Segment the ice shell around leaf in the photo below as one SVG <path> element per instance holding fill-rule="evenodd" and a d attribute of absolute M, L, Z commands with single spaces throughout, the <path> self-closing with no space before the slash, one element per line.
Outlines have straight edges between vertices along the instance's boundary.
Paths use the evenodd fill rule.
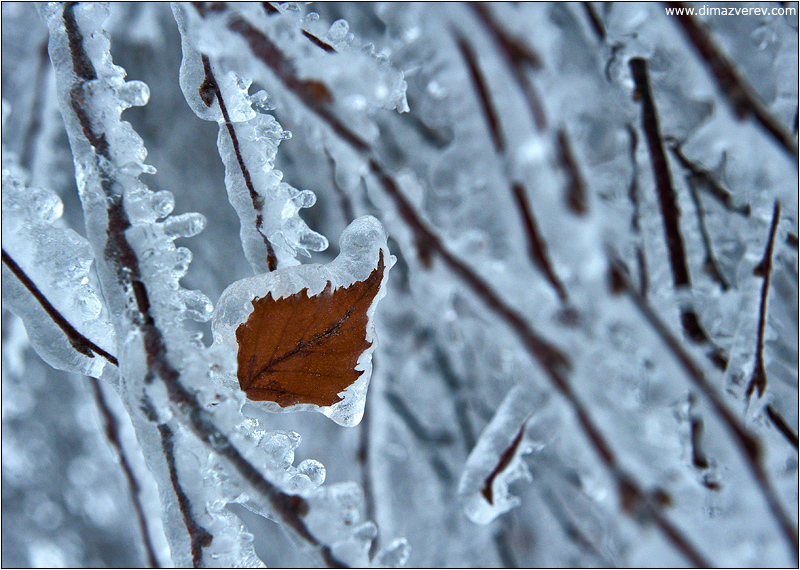
<path fill-rule="evenodd" d="M 352 426 L 358 424 L 362 418 L 369 379 L 371 375 L 371 355 L 374 350 L 374 314 L 377 303 L 385 294 L 385 284 L 389 268 L 394 264 L 395 258 L 389 254 L 386 233 L 379 221 L 371 216 L 365 216 L 352 222 L 343 233 L 340 240 L 341 254 L 328 265 L 311 264 L 290 267 L 238 281 L 227 288 L 221 295 L 212 319 L 212 327 L 215 345 L 226 346 L 225 350 L 235 354 L 238 350 L 236 329 L 249 318 L 254 309 L 252 300 L 266 298 L 269 293 L 273 299 L 289 297 L 307 288 L 309 297 L 317 296 L 330 283 L 333 289 L 343 288 L 364 280 L 376 269 L 381 251 L 386 265 L 377 294 L 367 311 L 366 343 L 372 343 L 359 357 L 355 370 L 363 372 L 354 383 L 340 394 L 342 400 L 330 406 L 319 406 L 311 404 L 300 404 L 282 408 L 273 402 L 253 402 L 258 406 L 270 411 L 277 412 L 309 410 L 319 411 L 341 425 Z"/>
<path fill-rule="evenodd" d="M 458 493 L 466 514 L 475 523 L 484 525 L 520 504 L 519 498 L 509 494 L 508 484 L 521 478 L 531 481 L 531 475 L 521 456 L 533 451 L 534 445 L 526 438 L 526 429 L 535 419 L 532 414 L 544 405 L 546 398 L 534 393 L 529 385 L 519 384 L 510 390 L 490 422 L 481 434 L 478 441 L 469 456 L 459 484 Z"/>

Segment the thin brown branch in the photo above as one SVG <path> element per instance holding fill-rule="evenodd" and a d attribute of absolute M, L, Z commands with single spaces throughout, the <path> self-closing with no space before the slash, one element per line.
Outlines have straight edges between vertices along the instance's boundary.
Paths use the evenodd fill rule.
<path fill-rule="evenodd" d="M 566 303 L 568 299 L 568 293 L 555 272 L 549 260 L 546 243 L 540 233 L 529 202 L 526 190 L 520 182 L 515 182 L 511 185 L 513 195 L 522 219 L 528 240 L 529 255 L 534 263 L 545 275 L 558 294 L 562 302 Z"/>
<path fill-rule="evenodd" d="M 472 48 L 465 38 L 453 30 L 453 33 L 456 37 L 456 43 L 468 69 L 472 84 L 478 95 L 478 99 L 480 103 L 489 132 L 497 153 L 503 155 L 505 150 L 506 142 L 502 132 L 499 118 L 492 103 L 489 89 L 478 64 L 477 58 Z"/>
<path fill-rule="evenodd" d="M 754 274 L 763 278 L 759 311 L 759 319 L 754 369 L 746 391 L 746 398 L 750 398 L 756 388 L 758 390 L 758 397 L 762 397 L 767 385 L 767 379 L 763 356 L 766 325 L 768 296 L 771 279 L 773 250 L 781 211 L 780 203 L 776 201 L 774 205 L 773 217 L 764 257 L 754 270 Z"/>
<path fill-rule="evenodd" d="M 642 315 L 672 352 L 686 372 L 688 377 L 703 393 L 711 403 L 713 408 L 733 436 L 763 496 L 793 553 L 797 557 L 798 547 L 797 531 L 782 506 L 764 468 L 760 444 L 744 427 L 728 408 L 706 377 L 704 373 L 652 308 L 637 292 L 628 279 L 623 265 L 615 260 L 611 260 L 611 264 L 614 280 L 627 294 Z"/>
<path fill-rule="evenodd" d="M 384 393 L 384 398 L 396 415 L 403 421 L 415 438 L 422 442 L 430 444 L 435 448 L 439 446 L 452 444 L 454 440 L 453 436 L 447 431 L 433 431 L 426 427 L 417 417 L 415 413 L 405 402 L 400 395 L 392 391 L 388 390 Z"/>
<path fill-rule="evenodd" d="M 567 176 L 566 202 L 570 210 L 577 215 L 582 215 L 586 214 L 588 210 L 586 186 L 578 165 L 571 148 L 569 140 L 565 130 L 559 129 L 557 135 L 559 154 L 559 161 Z"/>
<path fill-rule="evenodd" d="M 657 113 L 648 77 L 646 60 L 639 58 L 632 58 L 629 64 L 636 86 L 635 98 L 638 98 L 642 105 L 642 127 L 648 144 L 667 244 L 674 283 L 675 287 L 690 286 L 691 282 L 687 264 L 685 247 L 680 229 L 680 214 L 676 192 L 673 185 L 665 152 L 664 152 Z"/>
<path fill-rule="evenodd" d="M 336 49 L 313 34 L 301 28 L 302 35 L 307 38 L 311 43 L 329 53 L 336 53 Z"/>
<path fill-rule="evenodd" d="M 681 146 L 677 140 L 670 139 L 670 149 L 683 167 L 690 172 L 689 181 L 696 183 L 698 187 L 706 192 L 718 201 L 728 210 L 742 215 L 746 217 L 750 215 L 751 210 L 749 205 L 737 206 L 734 204 L 733 195 L 718 182 L 707 169 L 689 160 L 683 152 Z"/>
<path fill-rule="evenodd" d="M 189 536 L 193 568 L 203 567 L 203 549 L 211 544 L 213 537 L 211 533 L 196 521 L 192 512 L 192 505 L 180 483 L 175 457 L 174 442 L 174 432 L 167 424 L 163 423 L 157 425 L 161 441 L 162 450 L 166 460 L 172 487 L 178 502 L 178 507 L 180 511 Z"/>
<path fill-rule="evenodd" d="M 541 58 L 530 47 L 516 39 L 509 36 L 493 17 L 488 7 L 483 3 L 476 2 L 468 4 L 476 13 L 480 21 L 492 35 L 506 59 L 511 70 L 516 80 L 519 84 L 525 96 L 532 117 L 539 132 L 544 132 L 547 127 L 547 120 L 543 105 L 537 91 L 527 74 L 530 69 L 536 70 L 542 67 Z"/>
<path fill-rule="evenodd" d="M 721 269 L 713 250 L 712 241 L 705 222 L 705 214 L 702 201 L 693 181 L 690 176 L 687 180 L 687 185 L 694 203 L 701 235 L 706 253 L 706 257 L 704 267 L 706 271 L 720 286 L 723 291 L 730 289 L 730 284 Z"/>
<path fill-rule="evenodd" d="M 151 539 L 146 516 L 139 497 L 140 487 L 121 442 L 118 421 L 105 399 L 99 381 L 93 377 L 87 377 L 92 387 L 95 400 L 100 411 L 104 426 L 107 439 L 115 450 L 117 454 L 131 494 L 131 499 L 144 545 L 148 566 L 152 568 L 160 568 Z"/>
<path fill-rule="evenodd" d="M 74 328 L 67 320 L 51 303 L 22 269 L 6 251 L 2 248 L 2 261 L 32 295 L 42 307 L 53 322 L 64 332 L 71 346 L 78 352 L 92 359 L 96 353 L 115 366 L 119 365 L 115 357 L 91 341 Z"/>
<path fill-rule="evenodd" d="M 592 2 L 584 1 L 582 5 L 593 30 L 598 39 L 601 43 L 605 41 L 606 35 L 606 31 L 603 23 Z"/>
<path fill-rule="evenodd" d="M 35 78 L 34 80 L 35 84 L 31 106 L 29 123 L 24 135 L 20 155 L 20 165 L 30 172 L 32 168 L 34 152 L 36 141 L 41 130 L 42 120 L 42 116 L 44 112 L 43 103 L 43 98 L 46 92 L 46 87 L 50 61 L 46 41 L 44 41 L 40 47 L 39 56 Z"/>
<path fill-rule="evenodd" d="M 798 435 L 789 425 L 780 413 L 769 403 L 766 407 L 768 416 L 775 426 L 794 447 L 798 450 Z"/>
<path fill-rule="evenodd" d="M 539 69 L 543 66 L 541 57 L 537 54 L 533 48 L 519 39 L 511 37 L 500 25 L 492 14 L 486 3 L 478 2 L 468 4 L 473 9 L 481 22 L 487 27 L 491 34 L 501 47 L 515 64 L 524 64 L 529 66 L 533 69 Z"/>
<path fill-rule="evenodd" d="M 531 258 L 536 267 L 540 269 L 557 292 L 563 303 L 569 299 L 566 291 L 556 274 L 548 257 L 546 244 L 539 230 L 524 187 L 521 182 L 513 181 L 511 185 L 512 194 L 522 217 L 523 224 L 528 238 L 528 247 Z M 483 111 L 487 126 L 497 153 L 502 156 L 505 154 L 506 142 L 501 129 L 498 115 L 491 99 L 487 84 L 478 64 L 476 56 L 466 39 L 454 31 L 459 49 L 466 64 Z M 570 165 L 575 166 L 574 159 Z"/>
<path fill-rule="evenodd" d="M 677 195 L 672 180 L 660 130 L 658 117 L 647 71 L 647 62 L 642 58 L 632 58 L 629 63 L 636 88 L 635 96 L 642 102 L 642 127 L 648 144 L 666 239 L 675 288 L 691 287 L 691 280 L 686 257 L 686 251 L 680 227 L 680 214 Z M 688 337 L 696 343 L 710 343 L 710 338 L 702 327 L 694 308 L 686 306 L 682 308 L 681 321 Z M 723 370 L 727 367 L 727 356 L 717 347 L 708 355 L 714 363 Z"/>
<path fill-rule="evenodd" d="M 256 191 L 240 150 L 239 142 L 233 124 L 230 119 L 223 97 L 212 71 L 210 61 L 206 55 L 202 53 L 201 57 L 205 75 L 204 80 L 199 89 L 200 95 L 205 104 L 209 107 L 215 99 L 218 103 L 224 119 L 227 130 L 231 139 L 235 155 L 251 199 L 256 216 L 256 229 L 261 236 L 267 252 L 267 266 L 270 272 L 277 269 L 277 258 L 270 240 L 263 232 L 263 216 L 262 211 L 263 199 Z"/>
<path fill-rule="evenodd" d="M 694 16 L 687 14 L 684 2 L 667 2 L 668 5 L 676 9 L 673 14 L 689 39 L 708 67 L 717 84 L 718 89 L 724 94 L 738 119 L 742 120 L 749 115 L 753 117 L 796 162 L 798 158 L 798 146 L 793 137 L 768 110 L 760 100 L 753 89 L 739 73 L 734 65 L 716 44 L 709 33 L 697 20 Z"/>

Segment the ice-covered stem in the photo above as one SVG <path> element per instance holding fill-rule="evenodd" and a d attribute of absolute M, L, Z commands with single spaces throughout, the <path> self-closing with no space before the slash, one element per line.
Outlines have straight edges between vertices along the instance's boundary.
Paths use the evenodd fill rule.
<path fill-rule="evenodd" d="M 568 300 L 567 292 L 554 270 L 547 253 L 547 246 L 536 222 L 524 185 L 517 180 L 510 183 L 512 194 L 518 207 L 528 239 L 528 250 L 534 265 L 542 271 L 563 302 Z M 487 126 L 497 153 L 507 162 L 506 151 L 506 141 L 502 131 L 496 109 L 492 102 L 488 87 L 471 46 L 464 37 L 455 32 L 456 36 L 456 42 L 467 67 L 485 117 Z"/>
<path fill-rule="evenodd" d="M 46 91 L 45 87 L 50 64 L 46 41 L 41 45 L 37 67 L 35 81 L 35 87 L 33 91 L 33 99 L 31 105 L 31 118 L 24 136 L 20 153 L 20 162 L 21 166 L 29 170 L 31 169 L 34 156 L 34 147 L 42 126 L 43 97 Z"/>
<path fill-rule="evenodd" d="M 798 436 L 783 417 L 770 403 L 766 406 L 767 415 L 776 427 L 793 446 L 796 450 L 799 447 Z"/>
<path fill-rule="evenodd" d="M 116 358 L 80 333 L 50 302 L 42 293 L 35 284 L 7 252 L 3 248 L 2 253 L 2 262 L 26 288 L 41 306 L 54 323 L 63 331 L 72 347 L 78 352 L 90 358 L 94 358 L 96 353 L 115 366 L 119 366 Z"/>
<path fill-rule="evenodd" d="M 180 84 L 186 101 L 198 118 L 219 123 L 218 149 L 225 168 L 225 182 L 229 201 L 239 215 L 241 227 L 240 234 L 245 255 L 256 274 L 266 273 L 279 267 L 297 265 L 297 252 L 307 255 L 309 251 L 323 251 L 329 244 L 325 237 L 309 229 L 298 213 L 300 209 L 312 206 L 317 199 L 310 190 L 299 191 L 282 180 L 282 173 L 274 168 L 274 161 L 280 141 L 289 137 L 291 133 L 284 131 L 273 117 L 267 113 L 268 95 L 262 91 L 251 96 L 246 92 L 251 83 L 251 64 L 236 50 L 226 51 L 225 44 L 214 43 L 212 38 L 220 33 L 221 19 L 228 10 L 227 6 L 196 3 L 191 6 L 174 4 L 173 11 L 181 34 L 183 58 L 181 63 Z M 326 99 L 330 95 L 320 82 L 299 82 L 300 88 L 311 91 L 314 96 Z M 292 66 L 291 62 L 285 61 L 283 65 Z"/>
<path fill-rule="evenodd" d="M 225 125 L 231 140 L 236 158 L 247 188 L 256 216 L 255 224 L 256 230 L 262 238 L 266 249 L 266 259 L 268 271 L 274 271 L 277 267 L 278 261 L 273 247 L 269 239 L 263 232 L 263 216 L 260 211 L 262 205 L 261 200 L 253 185 L 250 173 L 244 161 L 239 145 L 239 141 L 222 94 L 212 70 L 208 55 L 202 54 L 201 56 L 205 77 L 199 89 L 201 97 L 206 105 L 210 106 L 216 101 L 219 106 L 224 119 Z"/>
<path fill-rule="evenodd" d="M 636 89 L 636 96 L 642 103 L 642 127 L 648 145 L 668 251 L 675 288 L 691 288 L 691 279 L 686 256 L 686 250 L 680 226 L 680 212 L 676 190 L 673 184 L 668 162 L 662 139 L 656 107 L 650 85 L 646 59 L 641 58 L 632 58 L 629 63 Z M 681 308 L 681 321 L 685 332 L 690 339 L 699 344 L 711 343 L 693 307 L 687 305 Z M 715 346 L 709 357 L 721 370 L 727 368 L 728 360 L 721 349 Z"/>
<path fill-rule="evenodd" d="M 767 316 L 767 304 L 772 272 L 772 261 L 774 245 L 781 211 L 780 203 L 776 201 L 774 205 L 773 216 L 768 239 L 763 259 L 754 270 L 754 274 L 763 278 L 760 303 L 756 351 L 754 369 L 746 391 L 746 397 L 750 398 L 756 388 L 758 391 L 758 397 L 762 397 L 767 385 L 767 379 L 763 356 Z"/>
<path fill-rule="evenodd" d="M 248 486 L 266 499 L 280 519 L 299 536 L 319 550 L 323 559 L 331 565 L 339 565 L 329 547 L 320 544 L 303 523 L 302 514 L 308 509 L 303 498 L 282 492 L 236 449 L 228 436 L 216 426 L 211 414 L 199 402 L 196 393 L 183 386 L 180 371 L 170 360 L 190 348 L 180 343 L 180 329 L 166 335 L 158 323 L 175 325 L 170 320 L 181 293 L 164 289 L 164 281 L 180 279 L 178 274 L 164 276 L 154 266 L 159 255 L 168 255 L 174 237 L 196 234 L 198 219 L 185 217 L 169 220 L 161 227 L 153 222 L 157 217 L 140 202 L 156 199 L 135 177 L 144 170 L 141 141 L 127 124 L 118 122 L 119 111 L 126 106 L 125 96 L 142 104 L 146 98 L 141 84 L 130 85 L 122 82 L 123 70 L 111 64 L 106 36 L 98 31 L 106 10 L 96 5 L 81 7 L 79 15 L 73 4 L 45 6 L 42 11 L 50 29 L 50 54 L 57 73 L 63 114 L 72 146 L 89 236 L 98 254 L 100 275 L 106 297 L 116 317 L 118 334 L 126 338 L 119 360 L 126 388 L 126 403 L 132 416 L 142 417 L 139 395 L 152 395 L 157 414 L 174 414 L 202 442 L 222 457 Z M 149 250 L 149 265 L 143 263 L 129 236 L 141 237 L 141 231 L 156 233 L 157 249 Z M 159 453 L 150 447 L 144 449 L 152 470 L 161 474 L 166 466 L 152 464 Z M 181 559 L 182 544 L 172 541 L 173 555 Z M 140 215 L 139 224 L 134 227 L 129 216 L 130 210 Z M 138 421 L 139 430 L 151 430 L 152 422 Z M 165 392 L 168 409 L 164 409 L 159 394 Z M 139 432 L 140 441 L 148 441 L 149 434 Z M 166 489 L 163 478 L 158 478 L 163 493 Z M 151 289 L 158 290 L 159 295 L 151 296 Z M 142 342 L 130 342 L 130 335 Z M 102 74 L 95 68 L 99 63 Z"/>
<path fill-rule="evenodd" d="M 531 47 L 517 39 L 510 36 L 494 18 L 485 3 L 476 2 L 468 4 L 475 11 L 478 18 L 494 38 L 507 62 L 526 99 L 531 114 L 538 131 L 543 133 L 547 128 L 547 119 L 541 99 L 527 73 L 529 69 L 537 70 L 542 67 L 541 58 Z"/>
<path fill-rule="evenodd" d="M 679 142 L 674 140 L 670 140 L 670 149 L 678 160 L 682 167 L 686 169 L 690 172 L 692 178 L 697 180 L 700 184 L 700 188 L 705 191 L 714 198 L 728 210 L 742 215 L 746 217 L 750 216 L 751 210 L 750 205 L 746 204 L 741 206 L 735 206 L 733 196 L 730 191 L 723 187 L 711 174 L 708 170 L 693 162 L 685 155 Z"/>
<path fill-rule="evenodd" d="M 142 536 L 148 567 L 155 568 L 161 567 L 156 556 L 150 535 L 150 530 L 139 495 L 140 487 L 135 475 L 130 461 L 122 445 L 118 421 L 108 404 L 102 390 L 100 381 L 93 377 L 87 377 L 91 385 L 94 397 L 101 415 L 104 426 L 106 437 L 116 452 L 131 494 L 131 498 L 140 532 Z"/>
<path fill-rule="evenodd" d="M 674 9 L 672 13 L 706 64 L 718 87 L 728 100 L 736 117 L 741 120 L 752 114 L 756 120 L 796 162 L 798 158 L 798 147 L 795 139 L 768 110 L 759 100 L 753 89 L 741 76 L 733 65 L 715 43 L 707 31 L 699 24 L 694 16 L 689 14 L 684 2 L 666 2 Z"/>
<path fill-rule="evenodd" d="M 763 496 L 793 553 L 797 557 L 798 545 L 798 536 L 795 528 L 780 502 L 766 472 L 763 455 L 759 441 L 751 435 L 729 409 L 707 378 L 705 374 L 648 303 L 637 292 L 630 282 L 623 265 L 617 260 L 610 259 L 613 280 L 628 296 L 645 319 L 661 338 L 682 366 L 691 382 L 702 391 L 719 417 L 733 436 Z"/>
<path fill-rule="evenodd" d="M 629 154 L 631 169 L 631 179 L 628 189 L 628 197 L 632 207 L 631 224 L 632 231 L 637 235 L 638 243 L 636 244 L 637 262 L 640 286 L 639 290 L 642 297 L 646 298 L 649 286 L 649 280 L 647 270 L 647 261 L 641 235 L 639 188 L 638 183 L 638 163 L 636 159 L 638 140 L 637 130 L 632 124 L 628 124 L 626 129 L 629 137 Z"/>

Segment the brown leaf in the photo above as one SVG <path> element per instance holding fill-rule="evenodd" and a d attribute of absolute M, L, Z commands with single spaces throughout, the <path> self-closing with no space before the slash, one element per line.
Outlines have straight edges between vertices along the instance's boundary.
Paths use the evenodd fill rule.
<path fill-rule="evenodd" d="M 333 289 L 330 280 L 319 294 L 309 297 L 307 288 L 287 297 L 274 299 L 269 292 L 266 297 L 253 299 L 253 310 L 248 319 L 235 330 L 238 343 L 238 378 L 240 386 L 249 399 L 257 401 L 272 401 L 283 407 L 299 404 L 311 404 L 323 407 L 331 406 L 343 399 L 338 394 L 357 381 L 363 372 L 355 369 L 358 359 L 372 344 L 366 340 L 368 319 L 367 312 L 380 288 L 385 268 L 383 253 L 381 249 L 377 267 L 365 280 L 356 282 L 349 286 Z"/>

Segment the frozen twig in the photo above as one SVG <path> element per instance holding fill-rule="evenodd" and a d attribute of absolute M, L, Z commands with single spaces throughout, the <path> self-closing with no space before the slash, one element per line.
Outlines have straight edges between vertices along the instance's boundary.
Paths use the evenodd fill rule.
<path fill-rule="evenodd" d="M 768 416 L 775 426 L 794 447 L 798 450 L 798 436 L 792 429 L 780 413 L 769 403 L 766 407 Z"/>
<path fill-rule="evenodd" d="M 529 253 L 535 266 L 542 271 L 563 302 L 568 300 L 567 292 L 554 270 L 547 254 L 547 246 L 539 230 L 523 184 L 518 181 L 511 181 L 510 186 L 516 203 L 521 215 L 528 240 Z M 465 38 L 456 33 L 457 46 L 466 64 L 485 117 L 487 126 L 498 155 L 505 158 L 506 141 L 502 131 L 496 109 L 492 102 L 488 87 L 472 48 Z"/>
<path fill-rule="evenodd" d="M 686 257 L 686 251 L 680 227 L 680 214 L 677 195 L 672 180 L 666 154 L 664 150 L 655 103 L 650 86 L 646 60 L 634 57 L 630 62 L 630 67 L 636 87 L 636 96 L 642 103 L 642 127 L 648 144 L 665 234 L 675 288 L 691 287 L 691 280 Z M 690 305 L 681 308 L 681 320 L 685 332 L 690 339 L 699 344 L 712 343 L 702 326 L 695 310 Z M 723 371 L 727 366 L 728 360 L 721 349 L 714 347 L 708 358 Z"/>
<path fill-rule="evenodd" d="M 2 261 L 20 281 L 43 308 L 50 318 L 65 334 L 71 346 L 79 353 L 92 359 L 96 353 L 115 366 L 119 366 L 116 358 L 87 338 L 73 327 L 69 322 L 49 301 L 28 276 L 7 252 L 3 248 L 2 253 Z"/>
<path fill-rule="evenodd" d="M 567 176 L 566 202 L 570 210 L 577 215 L 585 215 L 588 209 L 586 186 L 575 157 L 572 151 L 566 131 L 563 129 L 559 129 L 557 135 L 559 154 L 559 161 Z"/>
<path fill-rule="evenodd" d="M 688 159 L 682 150 L 680 143 L 673 139 L 669 139 L 670 145 L 669 147 L 681 165 L 690 172 L 690 179 L 698 183 L 699 188 L 705 191 L 718 201 L 727 209 L 732 212 L 738 213 L 746 217 L 750 215 L 751 210 L 749 205 L 745 205 L 737 207 L 733 201 L 733 195 L 718 182 L 708 170 Z"/>
<path fill-rule="evenodd" d="M 37 139 L 41 131 L 43 114 L 43 110 L 44 103 L 43 99 L 46 93 L 47 75 L 50 66 L 50 62 L 47 49 L 47 42 L 43 42 L 40 48 L 40 53 L 37 66 L 35 82 L 36 86 L 33 92 L 33 98 L 31 104 L 30 120 L 23 139 L 20 155 L 20 164 L 27 170 L 32 170 L 34 155 L 34 151 Z"/>
<path fill-rule="evenodd" d="M 729 409 L 708 380 L 705 374 L 652 308 L 636 291 L 631 284 L 621 263 L 612 259 L 611 263 L 613 279 L 631 299 L 636 307 L 669 348 L 687 373 L 688 378 L 701 390 L 711 403 L 713 408 L 733 436 L 748 466 L 786 541 L 796 556 L 798 548 L 798 540 L 797 531 L 781 504 L 764 468 L 761 447 L 757 439 L 751 435 Z"/>
<path fill-rule="evenodd" d="M 234 152 L 252 202 L 256 215 L 255 222 L 257 231 L 263 240 L 267 254 L 267 266 L 270 272 L 277 268 L 278 260 L 271 242 L 263 232 L 262 198 L 257 193 L 251 179 L 250 173 L 245 163 L 240 149 L 239 142 L 234 126 L 231 120 L 222 94 L 212 71 L 209 59 L 205 54 L 201 55 L 205 78 L 199 89 L 200 95 L 204 103 L 209 107 L 216 100 L 219 105 L 229 135 L 231 139 Z"/>
<path fill-rule="evenodd" d="M 535 70 L 542 68 L 541 58 L 532 48 L 517 39 L 510 37 L 494 18 L 485 3 L 475 2 L 468 4 L 475 12 L 481 22 L 494 38 L 507 61 L 514 76 L 526 98 L 531 115 L 539 132 L 544 132 L 547 127 L 547 119 L 541 99 L 527 73 L 530 69 Z"/>
<path fill-rule="evenodd" d="M 132 504 L 135 512 L 138 526 L 141 533 L 148 565 L 151 569 L 161 567 L 155 554 L 154 548 L 151 540 L 149 527 L 140 498 L 140 486 L 135 476 L 130 462 L 121 441 L 118 421 L 105 399 L 99 380 L 93 377 L 87 377 L 92 387 L 94 396 L 104 424 L 106 437 L 116 452 L 130 491 Z"/>
<path fill-rule="evenodd" d="M 756 351 L 754 369 L 746 391 L 746 396 L 748 400 L 757 388 L 759 397 L 762 397 L 767 385 L 767 379 L 763 356 L 767 314 L 767 304 L 771 279 L 773 250 L 781 211 L 780 203 L 776 201 L 774 205 L 772 222 L 764 256 L 762 260 L 754 270 L 754 274 L 763 278 L 760 303 Z"/>
<path fill-rule="evenodd" d="M 768 110 L 758 98 L 753 89 L 740 75 L 733 64 L 718 47 L 710 35 L 698 22 L 696 18 L 684 11 L 685 6 L 683 2 L 666 2 L 676 10 L 672 13 L 708 67 L 717 84 L 718 89 L 726 96 L 737 118 L 741 120 L 752 114 L 756 120 L 796 162 L 798 158 L 798 147 L 795 139 Z"/>

